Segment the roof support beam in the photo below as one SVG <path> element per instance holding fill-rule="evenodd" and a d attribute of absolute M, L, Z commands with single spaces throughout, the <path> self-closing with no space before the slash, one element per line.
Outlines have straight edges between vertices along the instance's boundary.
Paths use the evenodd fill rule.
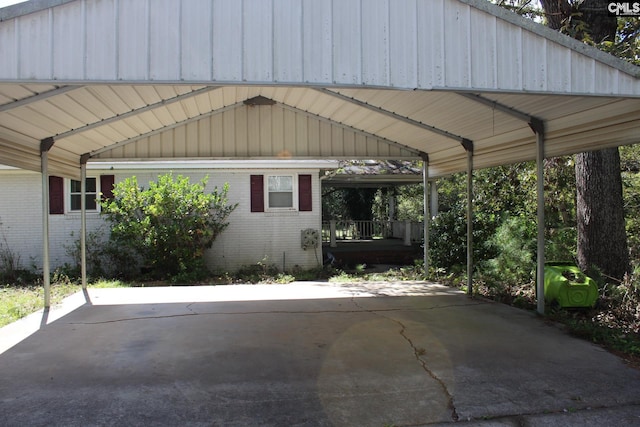
<path fill-rule="evenodd" d="M 322 93 L 362 107 L 374 112 L 385 115 L 399 121 L 406 123 L 459 142 L 463 142 L 465 138 L 461 136 L 453 134 L 447 131 L 395 113 L 373 105 L 355 98 L 347 96 L 337 92 L 323 88 L 316 88 L 314 89 Z"/>
<path fill-rule="evenodd" d="M 536 117 L 507 106 L 497 102 L 472 93 L 457 93 L 466 98 L 484 105 L 518 119 L 528 123 L 534 133 L 538 133 L 542 126 L 543 121 Z"/>
<path fill-rule="evenodd" d="M 469 140 L 470 139 L 463 138 L 463 141 L 462 139 L 461 144 L 465 150 L 465 151 L 473 153 L 474 149 L 474 146 L 473 141 Z"/>
<path fill-rule="evenodd" d="M 0 112 L 4 112 L 39 101 L 40 101 L 75 90 L 83 86 L 62 86 L 55 89 L 37 94 L 26 98 L 20 99 L 8 104 L 0 105 Z"/>
<path fill-rule="evenodd" d="M 510 107 L 504 105 L 497 102 L 472 93 L 457 93 L 461 96 L 484 105 L 526 122 L 530 122 L 533 117 L 525 113 L 519 111 Z"/>
<path fill-rule="evenodd" d="M 143 107 L 129 111 L 125 113 L 104 119 L 98 122 L 95 122 L 57 135 L 56 138 L 61 139 L 106 125 L 140 114 L 153 109 L 165 106 L 193 97 L 218 89 L 220 86 L 211 86 L 192 91 L 172 98 L 166 99 L 156 103 L 147 105 Z"/>

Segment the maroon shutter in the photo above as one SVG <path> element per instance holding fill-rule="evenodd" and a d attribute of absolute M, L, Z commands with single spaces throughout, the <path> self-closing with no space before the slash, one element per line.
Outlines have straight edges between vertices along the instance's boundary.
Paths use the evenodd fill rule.
<path fill-rule="evenodd" d="M 312 211 L 312 206 L 313 202 L 312 197 L 312 175 L 299 175 L 299 181 L 298 185 L 299 195 L 299 211 Z"/>
<path fill-rule="evenodd" d="M 49 176 L 49 214 L 64 214 L 64 183 L 63 178 L 55 176 Z"/>
<path fill-rule="evenodd" d="M 100 190 L 102 194 L 101 200 L 106 200 L 113 199 L 113 189 L 115 181 L 114 175 L 100 175 Z"/>
<path fill-rule="evenodd" d="M 250 179 L 251 187 L 250 191 L 251 199 L 251 212 L 264 212 L 264 179 L 263 175 L 251 175 Z"/>

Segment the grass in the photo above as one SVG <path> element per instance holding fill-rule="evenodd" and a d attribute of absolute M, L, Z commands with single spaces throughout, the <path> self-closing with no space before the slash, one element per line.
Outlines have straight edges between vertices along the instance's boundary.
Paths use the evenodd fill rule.
<path fill-rule="evenodd" d="M 20 319 L 43 308 L 44 294 L 44 290 L 42 284 L 31 284 L 27 285 L 14 286 L 8 285 L 0 286 L 0 327 L 7 325 Z M 69 281 L 62 281 L 51 284 L 51 305 L 59 304 L 66 297 L 80 290 L 80 286 Z M 130 285 L 124 282 L 102 280 L 88 285 L 92 288 L 100 288 L 129 287 Z"/>

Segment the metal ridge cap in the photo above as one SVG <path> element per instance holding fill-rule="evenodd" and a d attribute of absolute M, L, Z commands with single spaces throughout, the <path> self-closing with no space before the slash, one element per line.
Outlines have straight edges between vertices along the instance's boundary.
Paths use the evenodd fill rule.
<path fill-rule="evenodd" d="M 72 2 L 77 0 L 30 0 L 0 8 L 0 22 L 48 9 L 53 7 Z"/>

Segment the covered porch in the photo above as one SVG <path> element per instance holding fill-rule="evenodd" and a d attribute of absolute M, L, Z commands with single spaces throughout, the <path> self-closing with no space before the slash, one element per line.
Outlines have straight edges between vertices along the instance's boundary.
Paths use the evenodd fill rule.
<path fill-rule="evenodd" d="M 405 246 L 410 246 L 414 243 L 423 241 L 424 222 L 392 220 L 383 221 L 377 220 L 331 220 L 322 222 L 322 237 L 323 243 L 327 243 L 332 247 L 336 247 L 338 242 L 343 241 L 359 241 L 363 242 L 368 241 L 390 240 L 399 241 Z"/>
<path fill-rule="evenodd" d="M 340 167 L 324 176 L 321 181 L 323 190 L 335 191 L 346 188 L 355 189 L 383 189 L 392 190 L 383 193 L 388 213 L 387 217 L 369 220 L 355 219 L 339 219 L 323 218 L 322 225 L 323 252 L 327 261 L 338 265 L 377 264 L 387 264 L 400 265 L 413 264 L 414 260 L 423 257 L 424 221 L 398 219 L 397 211 L 396 188 L 406 185 L 424 184 L 423 170 L 416 162 L 392 160 L 367 160 L 358 162 L 341 162 Z M 438 199 L 435 181 L 430 180 L 427 185 L 430 190 L 430 217 L 438 214 Z"/>
<path fill-rule="evenodd" d="M 423 255 L 423 247 L 420 241 L 412 242 L 407 246 L 402 239 L 387 238 L 385 239 L 360 239 L 338 240 L 334 247 L 328 242 L 323 242 L 322 246 L 325 263 L 330 264 L 336 267 L 353 267 L 364 264 L 368 267 L 375 265 L 413 265 L 416 260 L 422 259 Z"/>

